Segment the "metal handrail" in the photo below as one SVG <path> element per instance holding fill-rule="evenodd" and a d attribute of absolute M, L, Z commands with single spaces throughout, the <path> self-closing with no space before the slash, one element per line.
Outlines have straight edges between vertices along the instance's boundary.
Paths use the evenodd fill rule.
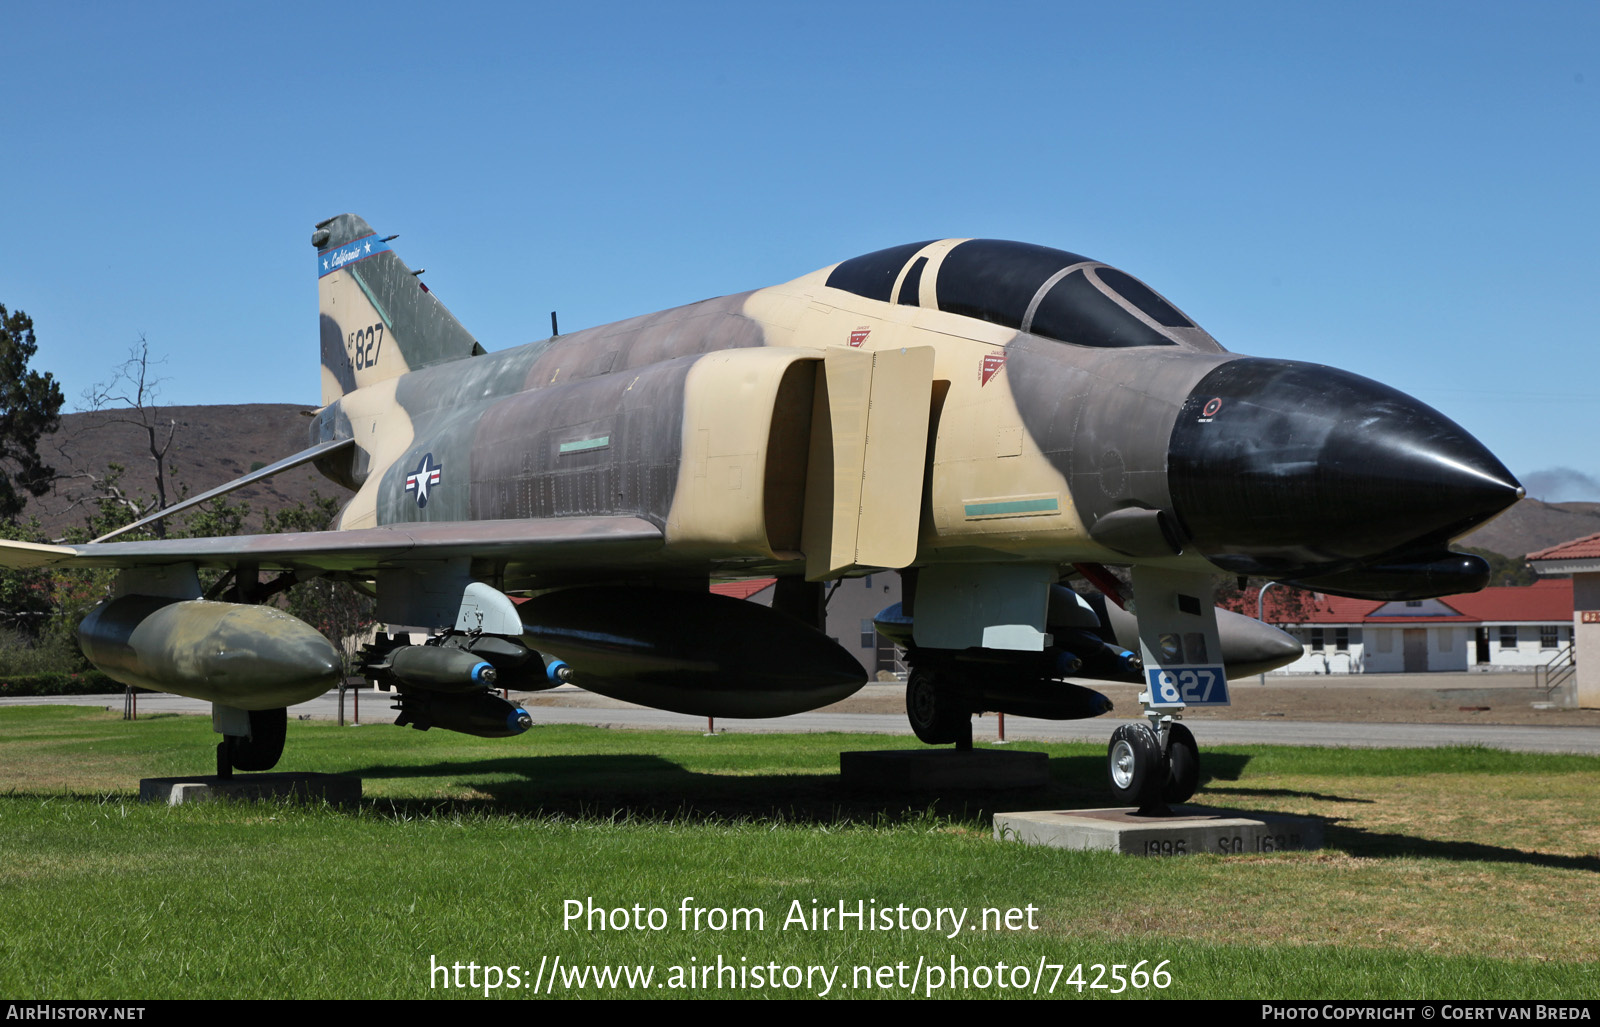
<path fill-rule="evenodd" d="M 1576 674 L 1576 659 L 1575 642 L 1560 650 L 1543 664 L 1535 667 L 1535 687 L 1543 690 L 1548 695 L 1563 685 Z"/>

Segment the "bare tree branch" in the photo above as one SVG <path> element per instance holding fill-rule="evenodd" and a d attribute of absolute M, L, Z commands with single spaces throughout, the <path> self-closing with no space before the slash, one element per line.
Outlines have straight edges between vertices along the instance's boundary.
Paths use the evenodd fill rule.
<path fill-rule="evenodd" d="M 168 379 L 154 376 L 154 367 L 165 363 L 165 358 L 151 359 L 147 339 L 141 334 L 138 344 L 130 349 L 128 359 L 115 370 L 111 378 L 83 391 L 83 410 L 111 413 L 83 430 L 93 430 L 115 424 L 135 427 L 144 434 L 148 453 L 152 462 L 155 492 L 154 502 L 140 511 L 140 516 L 169 507 L 167 484 L 171 471 L 167 458 L 175 438 L 177 421 L 164 413 L 159 400 L 161 386 Z M 102 493 L 133 510 L 139 510 L 140 506 L 121 494 L 114 495 L 102 488 Z M 158 522 L 151 528 L 158 538 L 166 538 L 165 522 Z M 85 475 L 99 487 L 92 475 Z"/>

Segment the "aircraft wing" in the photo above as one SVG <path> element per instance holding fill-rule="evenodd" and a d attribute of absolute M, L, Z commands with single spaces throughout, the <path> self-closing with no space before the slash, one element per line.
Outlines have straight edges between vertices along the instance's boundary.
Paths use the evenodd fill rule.
<path fill-rule="evenodd" d="M 646 557 L 662 545 L 662 531 L 645 519 L 619 516 L 449 522 L 417 522 L 351 530 L 63 545 L 0 541 L 0 566 L 17 569 L 40 567 L 119 568 L 185 563 L 214 567 L 235 567 L 246 563 L 269 568 L 327 571 L 362 571 L 464 557 L 489 561 L 516 562 L 551 568 L 606 566 Z"/>

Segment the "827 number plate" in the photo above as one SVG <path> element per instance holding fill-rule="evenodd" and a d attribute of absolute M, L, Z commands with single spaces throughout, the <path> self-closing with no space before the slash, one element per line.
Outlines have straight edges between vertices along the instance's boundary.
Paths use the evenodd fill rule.
<path fill-rule="evenodd" d="M 1157 705 L 1181 703 L 1190 706 L 1224 706 L 1230 704 L 1226 677 L 1221 666 L 1173 666 L 1165 668 L 1153 668 L 1146 670 L 1153 702 Z"/>

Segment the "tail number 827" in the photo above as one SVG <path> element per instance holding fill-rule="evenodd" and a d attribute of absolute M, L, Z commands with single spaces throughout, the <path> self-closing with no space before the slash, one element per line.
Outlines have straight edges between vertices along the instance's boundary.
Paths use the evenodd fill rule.
<path fill-rule="evenodd" d="M 352 357 L 354 368 L 359 370 L 374 366 L 377 361 L 383 338 L 384 325 L 380 322 L 362 329 L 358 329 L 348 334 L 348 343 Z"/>

